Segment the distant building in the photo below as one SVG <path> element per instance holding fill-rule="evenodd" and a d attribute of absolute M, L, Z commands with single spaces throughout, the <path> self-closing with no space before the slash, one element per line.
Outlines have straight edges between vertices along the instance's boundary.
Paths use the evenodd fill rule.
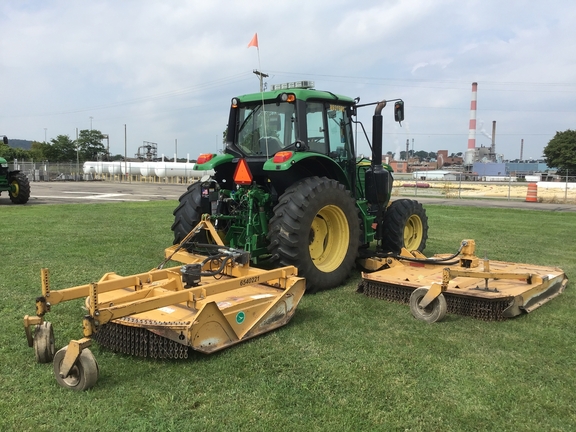
<path fill-rule="evenodd" d="M 448 156 L 448 150 L 438 150 L 437 155 L 437 168 L 440 169 L 445 166 L 462 165 L 464 161 L 462 157 L 458 156 Z"/>

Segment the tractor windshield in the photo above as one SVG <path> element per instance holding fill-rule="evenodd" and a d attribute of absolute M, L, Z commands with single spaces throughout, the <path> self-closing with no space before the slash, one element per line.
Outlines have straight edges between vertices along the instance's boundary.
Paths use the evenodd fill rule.
<path fill-rule="evenodd" d="M 295 112 L 294 105 L 289 103 L 280 103 L 272 102 L 269 103 L 240 107 L 239 114 L 238 146 L 246 156 L 271 156 L 283 148 L 292 144 L 295 140 Z"/>

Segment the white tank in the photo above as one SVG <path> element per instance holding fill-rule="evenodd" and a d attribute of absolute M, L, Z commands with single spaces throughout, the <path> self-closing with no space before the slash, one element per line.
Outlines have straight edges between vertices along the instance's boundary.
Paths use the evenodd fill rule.
<path fill-rule="evenodd" d="M 97 171 L 95 171 L 96 166 L 96 162 L 85 161 L 83 165 L 83 173 L 86 174 L 93 174 Z"/>
<path fill-rule="evenodd" d="M 142 169 L 144 163 L 142 162 L 122 162 L 121 165 L 121 171 L 123 175 L 129 174 L 132 175 L 140 175 L 141 173 L 141 167 Z"/>
<path fill-rule="evenodd" d="M 140 168 L 140 172 L 142 176 L 147 177 L 154 176 L 155 174 L 155 162 L 143 162 L 141 167 Z"/>
<path fill-rule="evenodd" d="M 472 149 L 470 148 L 466 150 L 464 160 L 464 164 L 467 165 L 471 165 L 474 163 L 476 154 L 476 149 Z"/>
<path fill-rule="evenodd" d="M 110 162 L 105 162 L 99 161 L 95 163 L 95 172 L 98 174 L 105 174 L 109 173 L 109 166 Z"/>
<path fill-rule="evenodd" d="M 113 161 L 115 162 L 110 162 L 108 166 L 108 170 L 111 175 L 117 175 L 121 174 L 121 166 L 122 162 L 118 161 Z"/>
<path fill-rule="evenodd" d="M 155 168 L 155 175 L 160 178 L 171 177 L 186 177 L 196 174 L 193 170 L 195 165 L 194 163 L 165 162 L 164 162 L 158 162 Z"/>

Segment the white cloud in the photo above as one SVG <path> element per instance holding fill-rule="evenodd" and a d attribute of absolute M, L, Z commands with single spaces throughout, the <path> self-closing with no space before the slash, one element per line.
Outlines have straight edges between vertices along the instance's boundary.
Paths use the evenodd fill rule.
<path fill-rule="evenodd" d="M 573 127 L 576 74 L 576 4 L 567 0 L 555 0 L 526 7 L 523 2 L 390 0 L 376 3 L 369 1 L 223 1 L 106 1 L 76 2 L 63 0 L 31 1 L 6 0 L 0 6 L 2 27 L 0 69 L 0 132 L 14 138 L 43 140 L 45 127 L 49 139 L 59 134 L 75 135 L 75 128 L 86 129 L 92 116 L 94 127 L 110 135 L 112 152 L 124 153 L 124 123 L 127 127 L 129 154 L 133 154 L 143 141 L 159 142 L 159 151 L 171 155 L 177 138 L 179 153 L 195 156 L 208 147 L 212 151 L 226 124 L 230 97 L 258 90 L 258 80 L 251 70 L 259 68 L 270 74 L 269 83 L 298 79 L 314 79 L 317 87 L 369 101 L 399 97 L 404 98 L 411 131 L 393 129 L 391 118 L 385 118 L 385 129 L 410 136 L 416 149 L 435 151 L 446 147 L 451 153 L 466 150 L 472 81 L 479 82 L 478 113 L 487 122 L 498 121 L 497 146 L 510 149 L 523 137 L 531 155 L 539 153 L 556 131 Z M 260 65 L 257 50 L 246 47 L 255 31 L 260 35 Z M 362 115 L 368 128 L 371 112 Z"/>

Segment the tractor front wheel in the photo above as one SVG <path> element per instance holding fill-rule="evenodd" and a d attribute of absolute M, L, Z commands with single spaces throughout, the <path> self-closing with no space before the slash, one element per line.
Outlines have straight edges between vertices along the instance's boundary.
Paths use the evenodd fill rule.
<path fill-rule="evenodd" d="M 17 204 L 24 204 L 28 202 L 30 195 L 30 184 L 28 178 L 22 173 L 18 172 L 10 177 L 9 181 L 11 188 L 9 192 L 9 196 L 12 203 Z"/>
<path fill-rule="evenodd" d="M 425 248 L 428 235 L 428 219 L 425 210 L 421 204 L 415 200 L 405 199 L 400 199 L 392 202 L 385 212 L 383 223 L 382 248 L 386 252 L 390 252 L 399 253 L 403 247 L 410 251 L 416 251 L 423 252 Z"/>
<path fill-rule="evenodd" d="M 274 209 L 274 215 L 270 222 L 268 238 L 270 242 L 269 249 L 270 253 L 278 258 L 281 265 L 292 265 L 298 268 L 299 274 L 306 278 L 307 292 L 312 293 L 338 286 L 347 278 L 354 264 L 358 252 L 360 233 L 358 211 L 354 200 L 342 184 L 327 178 L 311 177 L 298 182 L 287 189 Z"/>

